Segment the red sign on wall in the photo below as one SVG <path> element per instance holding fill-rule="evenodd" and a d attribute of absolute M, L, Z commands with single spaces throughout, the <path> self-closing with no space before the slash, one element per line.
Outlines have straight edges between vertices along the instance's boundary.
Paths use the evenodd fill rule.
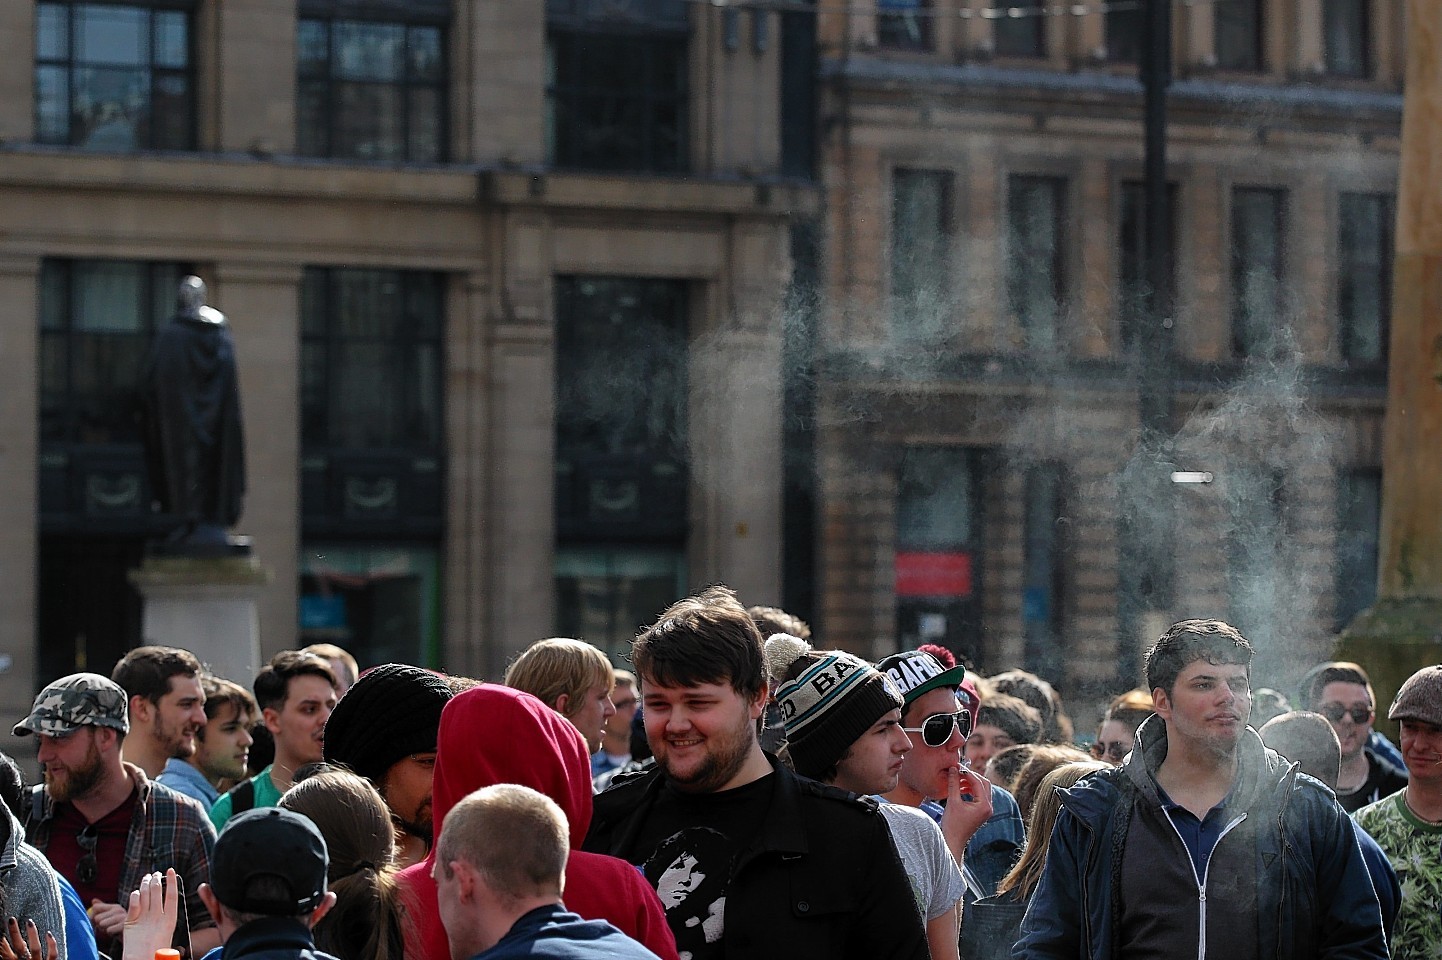
<path fill-rule="evenodd" d="M 952 597 L 963 598 L 971 596 L 973 589 L 973 558 L 970 552 L 898 552 L 895 557 L 895 592 L 898 597 Z"/>

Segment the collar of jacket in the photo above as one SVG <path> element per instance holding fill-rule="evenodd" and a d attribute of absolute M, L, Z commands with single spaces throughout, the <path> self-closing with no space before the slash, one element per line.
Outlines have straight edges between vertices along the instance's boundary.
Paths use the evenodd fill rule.
<path fill-rule="evenodd" d="M 311 930 L 299 917 L 260 917 L 237 928 L 225 942 L 223 957 L 261 951 L 306 951 L 314 949 Z"/>

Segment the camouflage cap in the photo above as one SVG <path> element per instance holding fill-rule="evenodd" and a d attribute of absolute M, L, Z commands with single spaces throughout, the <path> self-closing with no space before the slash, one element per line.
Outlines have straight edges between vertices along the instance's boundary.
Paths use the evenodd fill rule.
<path fill-rule="evenodd" d="M 123 734 L 128 733 L 128 699 L 123 689 L 110 679 L 94 673 L 77 673 L 56 680 L 43 689 L 34 702 L 30 715 L 14 727 L 12 733 L 18 736 L 32 733 L 59 736 L 71 733 L 83 726 L 104 726 L 114 728 Z"/>

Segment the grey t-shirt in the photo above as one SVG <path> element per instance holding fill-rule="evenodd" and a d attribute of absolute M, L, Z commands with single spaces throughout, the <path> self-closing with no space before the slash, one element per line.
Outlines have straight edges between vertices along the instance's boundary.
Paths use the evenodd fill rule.
<path fill-rule="evenodd" d="M 928 921 L 938 918 L 961 900 L 965 890 L 963 875 L 951 853 L 937 824 L 923 812 L 913 807 L 883 802 L 879 808 L 887 819 L 895 845 L 911 882 L 914 897 L 921 915 Z"/>

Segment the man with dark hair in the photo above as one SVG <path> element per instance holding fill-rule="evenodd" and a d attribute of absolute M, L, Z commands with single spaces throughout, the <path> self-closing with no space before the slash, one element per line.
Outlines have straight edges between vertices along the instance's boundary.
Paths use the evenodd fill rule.
<path fill-rule="evenodd" d="M 1065 791 L 1043 874 L 1028 908 L 1014 955 L 1019 960 L 1088 956 L 1177 956 L 1255 958 L 1387 958 L 1380 907 L 1350 823 L 1328 790 L 1267 749 L 1249 727 L 1251 645 L 1234 627 L 1217 620 L 1188 620 L 1172 625 L 1146 653 L 1146 675 L 1156 713 L 1137 729 L 1136 746 L 1121 766 L 1090 774 Z"/>
<path fill-rule="evenodd" d="M 656 763 L 645 772 L 623 779 L 598 797 L 585 849 L 621 857 L 640 868 L 661 897 L 680 950 L 698 960 L 769 955 L 796 958 L 926 958 L 926 936 L 906 876 L 876 803 L 798 776 L 767 757 L 757 740 L 757 722 L 768 698 L 761 637 L 751 617 L 729 589 L 717 585 L 673 605 L 633 640 L 632 658 L 642 683 L 644 722 Z"/>
<path fill-rule="evenodd" d="M 604 920 L 584 920 L 562 902 L 569 852 L 569 823 L 564 812 L 550 797 L 518 784 L 498 784 L 475 790 L 450 810 L 438 841 L 432 872 L 452 960 L 492 960 L 538 958 L 566 960 L 656 960 L 656 955 Z"/>
<path fill-rule="evenodd" d="M 305 816 L 283 808 L 272 807 L 238 813 L 226 826 L 216 842 L 212 880 L 200 888 L 200 895 L 217 925 L 223 945 L 213 960 L 238 960 L 248 957 L 264 960 L 335 960 L 314 947 L 312 929 L 334 906 L 336 894 L 327 890 L 328 850 L 319 829 Z"/>
<path fill-rule="evenodd" d="M 158 778 L 159 782 L 202 803 L 208 811 L 224 791 L 247 777 L 248 750 L 253 741 L 249 730 L 259 711 L 250 692 L 232 681 L 207 674 L 201 677 L 206 723 L 198 732 L 195 752 L 189 758 L 171 758 Z"/>
<path fill-rule="evenodd" d="M 370 781 L 385 800 L 396 828 L 399 866 L 408 866 L 422 860 L 431 849 L 433 778 L 437 755 L 437 739 L 442 711 L 454 694 L 447 679 L 431 671 L 410 665 L 386 664 L 367 671 L 338 702 L 325 727 L 324 757 L 327 762 L 341 764 Z"/>
<path fill-rule="evenodd" d="M 72 884 L 87 907 L 102 952 L 116 956 L 129 896 L 145 874 L 174 868 L 184 881 L 186 930 L 197 953 L 219 942 L 196 891 L 208 879 L 215 832 L 198 803 L 148 779 L 141 768 L 121 759 L 121 744 L 129 730 L 126 692 L 114 682 L 97 674 L 81 673 L 61 678 L 40 691 L 28 716 L 13 728 L 15 736 L 34 734 L 38 742 L 37 758 L 44 773 L 44 784 L 33 789 L 27 837 Z"/>
<path fill-rule="evenodd" d="M 201 665 L 193 654 L 183 649 L 153 645 L 136 648 L 119 660 L 112 671 L 111 679 L 127 692 L 131 731 L 124 744 L 123 759 L 141 768 L 149 778 L 158 780 L 170 759 L 187 759 L 195 753 L 197 732 L 205 725 L 205 696 L 200 679 Z"/>
<path fill-rule="evenodd" d="M 295 771 L 305 764 L 323 760 L 324 725 L 337 704 L 335 677 L 328 662 L 316 654 L 293 650 L 277 653 L 256 677 L 252 687 L 266 727 L 274 737 L 275 751 L 272 763 L 219 798 L 210 810 L 210 819 L 219 830 L 236 813 L 253 808 L 274 806 L 293 781 Z"/>
<path fill-rule="evenodd" d="M 1442 665 L 1432 665 L 1417 671 L 1403 683 L 1387 713 L 1390 720 L 1400 721 L 1402 754 L 1410 776 L 1405 788 L 1356 812 L 1356 821 L 1377 840 L 1397 871 L 1404 890 L 1392 947 L 1394 960 L 1417 960 L 1442 956 L 1442 914 L 1438 914 L 1442 896 L 1442 782 Z"/>
<path fill-rule="evenodd" d="M 1291 711 L 1269 719 L 1258 732 L 1265 745 L 1286 759 L 1297 764 L 1301 772 L 1334 789 L 1341 758 L 1340 746 L 1331 722 L 1320 714 L 1304 711 Z M 1388 944 L 1392 942 L 1394 925 L 1401 896 L 1399 880 L 1385 853 L 1365 829 L 1353 820 L 1353 827 L 1378 899 Z"/>
<path fill-rule="evenodd" d="M 1341 769 L 1335 788 L 1339 802 L 1350 814 L 1401 789 L 1407 784 L 1407 773 L 1375 750 L 1371 744 L 1375 714 L 1375 694 L 1366 671 L 1357 663 L 1334 661 L 1315 666 L 1304 678 L 1300 686 L 1301 703 L 1305 709 L 1321 714 L 1331 724 L 1341 746 Z"/>

